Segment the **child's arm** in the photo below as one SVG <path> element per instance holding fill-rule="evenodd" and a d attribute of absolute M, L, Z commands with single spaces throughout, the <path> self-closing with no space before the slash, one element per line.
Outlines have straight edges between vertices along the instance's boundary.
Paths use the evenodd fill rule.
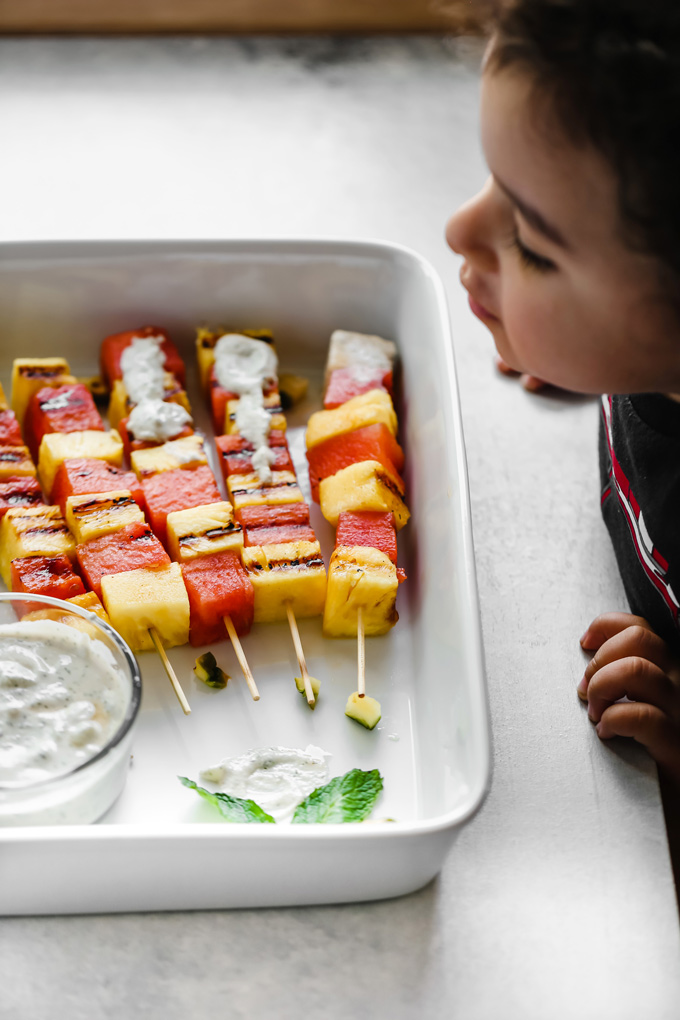
<path fill-rule="evenodd" d="M 597 617 L 590 625 L 581 639 L 581 646 L 594 654 L 578 687 L 579 696 L 588 702 L 588 716 L 596 725 L 598 736 L 603 739 L 619 736 L 631 737 L 645 746 L 660 768 L 674 783 L 680 786 L 680 660 L 642 617 L 624 613 L 609 613 Z M 625 695 L 631 701 L 619 703 Z"/>

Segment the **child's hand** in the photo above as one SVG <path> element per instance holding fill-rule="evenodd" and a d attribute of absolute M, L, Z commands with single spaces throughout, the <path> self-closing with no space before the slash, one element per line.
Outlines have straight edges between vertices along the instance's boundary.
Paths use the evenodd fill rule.
<path fill-rule="evenodd" d="M 501 373 L 507 375 L 520 375 L 519 382 L 528 392 L 536 392 L 546 387 L 548 384 L 536 377 L 525 373 L 519 373 L 506 364 L 499 355 L 496 359 L 496 366 Z"/>
<path fill-rule="evenodd" d="M 680 784 L 680 663 L 669 647 L 651 628 L 644 618 L 624 613 L 609 613 L 600 616 L 592 622 L 581 639 L 581 646 L 594 654 L 577 689 L 580 697 L 588 702 L 588 716 L 596 725 L 598 736 L 603 739 L 619 736 L 631 737 L 646 747 L 659 766 L 676 784 Z M 631 701 L 617 703 L 625 696 Z"/>

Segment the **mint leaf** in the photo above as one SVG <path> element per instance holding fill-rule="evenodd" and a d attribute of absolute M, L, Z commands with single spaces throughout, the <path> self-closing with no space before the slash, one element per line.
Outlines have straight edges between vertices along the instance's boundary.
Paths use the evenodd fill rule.
<path fill-rule="evenodd" d="M 354 768 L 343 776 L 332 779 L 329 783 L 314 790 L 297 808 L 292 819 L 292 823 L 319 823 L 330 824 L 361 821 L 369 815 L 377 798 L 383 787 L 382 777 L 377 769 L 366 771 Z"/>
<path fill-rule="evenodd" d="M 193 781 L 185 777 L 178 776 L 180 782 L 186 787 L 195 791 L 209 803 L 216 807 L 227 821 L 235 823 L 275 823 L 275 819 L 267 813 L 253 800 L 234 797 L 223 793 L 213 793 L 199 786 Z"/>

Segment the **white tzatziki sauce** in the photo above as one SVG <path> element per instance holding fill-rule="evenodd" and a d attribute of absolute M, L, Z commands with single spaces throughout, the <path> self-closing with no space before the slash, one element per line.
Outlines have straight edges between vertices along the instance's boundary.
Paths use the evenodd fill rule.
<path fill-rule="evenodd" d="M 224 759 L 216 765 L 199 772 L 201 780 L 218 787 L 219 791 L 235 797 L 253 800 L 278 822 L 291 820 L 296 808 L 313 790 L 327 782 L 329 774 L 328 761 L 330 754 L 313 745 L 308 745 L 305 751 L 277 746 L 254 749 L 242 755 Z"/>
<path fill-rule="evenodd" d="M 112 738 L 123 722 L 130 698 L 125 676 L 103 644 L 74 627 L 53 620 L 38 620 L 0 626 L 0 785 L 18 787 L 63 775 L 96 755 Z"/>
<path fill-rule="evenodd" d="M 185 426 L 192 424 L 193 420 L 187 409 L 177 403 L 156 398 L 143 400 L 134 406 L 127 420 L 127 429 L 134 439 L 141 441 L 166 442 L 179 434 Z"/>
<path fill-rule="evenodd" d="M 275 455 L 268 443 L 270 416 L 264 406 L 263 389 L 266 384 L 275 380 L 278 366 L 277 357 L 271 346 L 264 341 L 253 339 L 240 334 L 226 334 L 217 341 L 215 348 L 215 373 L 218 383 L 227 390 L 239 396 L 235 421 L 237 431 L 256 448 L 252 460 L 254 469 L 263 482 L 271 481 L 271 468 Z"/>
<path fill-rule="evenodd" d="M 334 367 L 349 369 L 352 377 L 360 384 L 366 383 L 379 375 L 384 375 L 392 370 L 394 357 L 394 347 L 393 343 L 375 335 L 363 334 L 340 330 L 335 330 L 330 338 L 336 363 Z"/>
<path fill-rule="evenodd" d="M 161 347 L 163 338 L 159 336 L 145 338 L 133 337 L 131 342 L 122 352 L 120 363 L 123 382 L 131 404 L 138 404 L 147 399 L 162 399 L 164 395 L 165 369 L 165 355 Z"/>

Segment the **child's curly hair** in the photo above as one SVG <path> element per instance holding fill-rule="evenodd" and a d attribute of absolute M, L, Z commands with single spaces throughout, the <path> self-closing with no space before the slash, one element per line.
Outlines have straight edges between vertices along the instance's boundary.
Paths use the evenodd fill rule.
<path fill-rule="evenodd" d="M 657 257 L 665 268 L 663 283 L 680 308 L 680 0 L 507 0 L 495 3 L 491 21 L 494 42 L 486 65 L 491 72 L 515 65 L 531 76 L 537 103 L 547 101 L 551 114 L 570 142 L 579 145 L 590 144 L 604 156 L 619 180 L 619 202 L 626 244 Z"/>

